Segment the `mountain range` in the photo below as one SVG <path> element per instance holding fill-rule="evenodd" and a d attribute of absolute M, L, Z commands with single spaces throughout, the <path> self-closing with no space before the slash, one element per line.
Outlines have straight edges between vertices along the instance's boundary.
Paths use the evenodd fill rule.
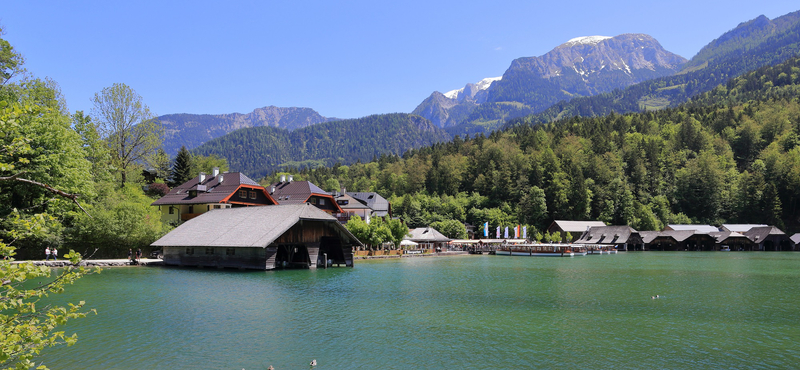
<path fill-rule="evenodd" d="M 560 101 L 567 101 L 578 96 L 589 96 L 622 88 L 650 79 L 675 74 L 686 63 L 686 59 L 664 49 L 653 37 L 643 34 L 624 34 L 613 37 L 599 36 L 578 37 L 570 40 L 539 57 L 525 57 L 514 60 L 501 78 L 487 79 L 476 85 L 469 84 L 457 94 L 435 92 L 420 104 L 412 113 L 425 117 L 441 127 L 446 128 L 467 124 L 479 124 L 492 128 L 508 119 L 539 112 Z M 451 128 L 451 133 L 458 133 L 465 129 Z"/>
<path fill-rule="evenodd" d="M 381 154 L 396 154 L 458 135 L 485 133 L 504 125 L 537 124 L 574 116 L 593 116 L 676 106 L 703 92 L 709 91 L 731 78 L 766 65 L 774 65 L 796 55 L 800 49 L 800 11 L 771 20 L 763 16 L 741 24 L 708 44 L 689 61 L 665 50 L 654 38 L 643 34 L 624 34 L 613 37 L 593 36 L 572 39 L 539 57 L 525 57 L 514 60 L 502 76 L 485 79 L 445 93 L 434 92 L 409 115 L 376 115 L 357 120 L 340 121 L 322 116 L 309 108 L 264 107 L 249 114 L 211 115 L 178 114 L 160 117 L 167 131 L 165 146 L 171 155 L 183 144 L 201 154 L 215 154 L 228 159 L 232 170 L 240 170 L 237 157 L 247 156 L 249 162 L 262 163 L 259 174 L 287 165 L 316 166 L 337 162 L 364 161 Z M 399 130 L 371 136 L 380 140 L 359 144 L 368 124 L 397 120 L 415 122 Z M 272 132 L 273 140 L 289 140 L 291 149 L 278 145 L 251 142 L 248 138 L 252 128 L 260 128 L 259 132 Z M 344 142 L 332 141 L 325 150 L 313 149 L 322 142 L 311 136 L 311 132 L 324 137 L 323 142 L 333 137 Z M 224 149 L 234 147 L 236 139 L 244 151 L 259 151 L 261 158 L 238 151 L 234 153 Z M 222 138 L 226 145 L 213 144 L 197 147 L 214 138 Z M 323 124 L 322 128 L 291 136 L 294 132 Z M 355 150 L 359 145 L 370 147 L 353 156 L 345 150 Z M 259 145 L 288 153 L 269 152 L 253 146 Z M 241 128 L 246 129 L 230 138 L 223 136 Z M 432 134 L 432 139 L 427 141 L 419 139 Z"/>
<path fill-rule="evenodd" d="M 196 148 L 191 152 L 207 156 L 214 155 L 226 158 L 231 169 L 243 172 L 256 179 L 266 176 L 270 171 L 291 168 L 331 166 L 337 163 L 347 164 L 358 162 L 366 162 L 384 155 L 401 155 L 411 148 L 430 146 L 451 139 L 448 134 L 424 118 L 414 115 L 399 113 L 376 115 L 355 119 L 327 122 L 292 130 L 276 127 L 265 126 L 244 128 L 207 142 Z"/>
<path fill-rule="evenodd" d="M 236 113 L 212 115 L 208 114 L 171 114 L 158 117 L 165 129 L 164 148 L 167 153 L 174 156 L 181 147 L 194 148 L 210 140 L 224 135 L 236 130 L 244 128 L 265 126 L 282 128 L 291 130 L 331 121 L 337 119 L 322 116 L 311 108 L 283 107 L 268 106 L 256 109 L 252 112 L 247 114 Z"/>

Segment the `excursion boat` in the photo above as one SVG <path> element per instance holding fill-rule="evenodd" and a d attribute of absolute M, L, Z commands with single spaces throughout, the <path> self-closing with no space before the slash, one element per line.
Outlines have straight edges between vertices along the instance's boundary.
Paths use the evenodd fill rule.
<path fill-rule="evenodd" d="M 496 255 L 525 256 L 560 257 L 586 256 L 587 252 L 586 248 L 582 245 L 566 244 L 505 244 L 498 247 L 495 252 Z"/>
<path fill-rule="evenodd" d="M 589 248 L 588 251 L 588 255 L 592 255 L 613 254 L 617 254 L 618 251 L 615 249 L 604 248 L 596 249 Z"/>

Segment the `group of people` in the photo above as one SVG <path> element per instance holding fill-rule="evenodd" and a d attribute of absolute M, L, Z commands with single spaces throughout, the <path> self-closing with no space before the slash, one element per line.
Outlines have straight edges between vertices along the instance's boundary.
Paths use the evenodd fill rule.
<path fill-rule="evenodd" d="M 56 248 L 57 247 L 49 248 L 51 247 L 46 247 L 45 253 L 46 255 L 46 260 L 49 260 L 51 257 L 52 256 L 54 260 L 57 260 L 58 252 Z"/>
<path fill-rule="evenodd" d="M 132 263 L 139 264 L 141 259 L 142 253 L 141 249 L 137 249 L 135 253 L 135 260 L 132 249 L 129 249 L 128 256 L 128 258 Z"/>

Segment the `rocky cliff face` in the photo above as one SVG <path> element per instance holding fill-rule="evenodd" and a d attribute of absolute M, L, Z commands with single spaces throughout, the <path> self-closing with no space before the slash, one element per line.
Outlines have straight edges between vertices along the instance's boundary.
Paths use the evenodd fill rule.
<path fill-rule="evenodd" d="M 419 105 L 413 113 L 424 117 L 440 127 L 451 127 L 473 120 L 503 120 L 522 113 L 504 112 L 501 106 L 494 105 L 491 109 L 478 109 L 482 104 L 503 103 L 521 103 L 525 106 L 507 105 L 519 112 L 538 112 L 561 100 L 568 100 L 576 96 L 588 96 L 623 88 L 642 81 L 674 74 L 686 63 L 686 59 L 665 50 L 653 37 L 643 34 L 624 34 L 615 37 L 593 36 L 575 38 L 538 57 L 525 57 L 514 60 L 501 78 L 485 79 L 476 84 L 467 84 L 464 88 L 443 94 L 435 92 Z"/>
<path fill-rule="evenodd" d="M 665 50 L 653 37 L 643 34 L 625 34 L 614 37 L 594 36 L 575 38 L 555 48 L 543 56 L 521 58 L 514 60 L 504 75 L 502 83 L 511 84 L 517 78 L 521 76 L 547 79 L 570 94 L 576 94 L 584 96 L 610 91 L 646 80 L 676 73 L 686 63 L 686 59 Z M 490 96 L 491 101 L 502 101 L 501 96 Z"/>
<path fill-rule="evenodd" d="M 311 108 L 281 107 L 269 106 L 263 108 L 259 108 L 250 113 L 245 114 L 237 113 L 215 115 L 203 114 L 172 114 L 159 117 L 165 129 L 164 149 L 172 156 L 184 145 L 190 149 L 198 146 L 210 140 L 242 128 L 265 126 L 277 127 L 292 130 L 337 119 L 324 117 Z"/>

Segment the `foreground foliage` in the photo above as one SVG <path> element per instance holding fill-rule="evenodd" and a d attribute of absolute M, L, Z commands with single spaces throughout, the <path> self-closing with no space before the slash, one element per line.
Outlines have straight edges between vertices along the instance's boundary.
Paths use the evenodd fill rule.
<path fill-rule="evenodd" d="M 10 244 L 0 241 L 0 280 L 0 342 L 0 366 L 7 369 L 27 369 L 35 367 L 39 369 L 48 369 L 44 365 L 35 363 L 33 359 L 42 349 L 60 344 L 73 345 L 77 340 L 77 334 L 68 335 L 63 331 L 57 330 L 58 326 L 64 325 L 70 319 L 85 317 L 89 313 L 97 313 L 94 309 L 90 310 L 84 309 L 85 301 L 64 306 L 41 304 L 41 299 L 55 293 L 61 293 L 66 286 L 71 284 L 88 272 L 84 267 L 66 267 L 54 277 L 51 277 L 52 268 L 45 266 L 37 266 L 32 263 L 14 263 L 14 249 Z M 35 233 L 42 230 L 47 222 L 53 222 L 52 218 L 42 215 L 24 220 L 17 216 L 12 220 L 21 230 L 7 233 L 5 237 L 14 241 L 25 233 Z M 75 265 L 81 261 L 81 254 L 71 251 L 62 257 Z"/>

